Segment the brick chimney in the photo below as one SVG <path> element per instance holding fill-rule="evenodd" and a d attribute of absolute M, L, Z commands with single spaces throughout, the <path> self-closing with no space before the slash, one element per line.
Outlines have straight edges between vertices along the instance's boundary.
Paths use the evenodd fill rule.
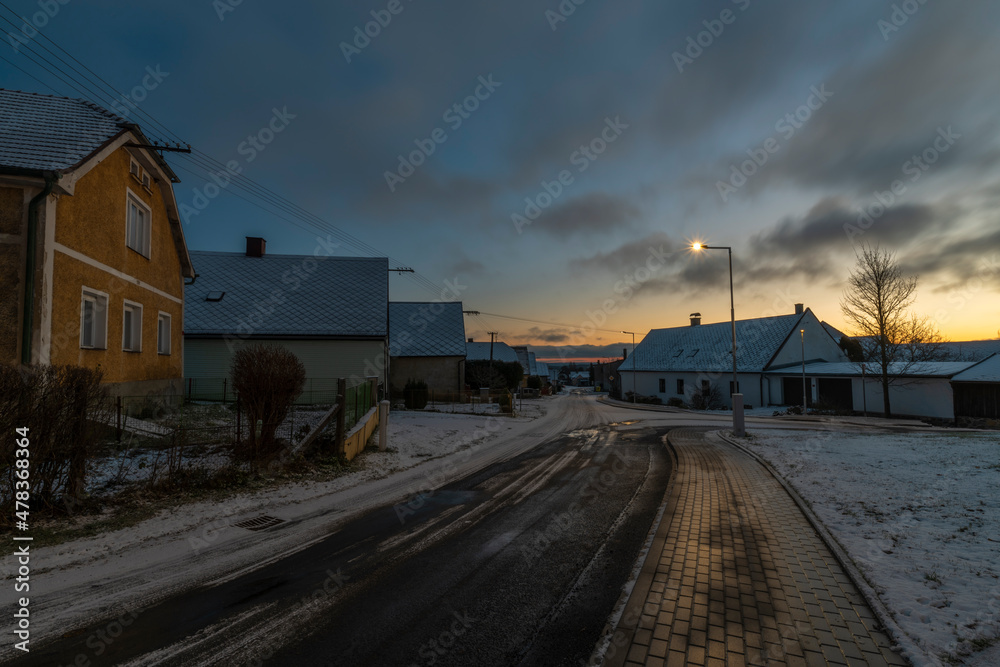
<path fill-rule="evenodd" d="M 263 257 L 265 253 L 265 249 L 266 243 L 265 239 L 258 237 L 246 237 L 246 257 Z"/>
<path fill-rule="evenodd" d="M 473 343 L 474 341 L 473 337 L 469 337 L 467 342 L 469 343 Z"/>
<path fill-rule="evenodd" d="M 800 303 L 796 303 L 798 304 L 795 304 L 795 314 L 803 314 L 804 310 L 804 304 Z"/>
<path fill-rule="evenodd" d="M 690 315 L 690 320 L 691 326 L 697 326 L 701 325 L 701 314 L 697 312 Z"/>

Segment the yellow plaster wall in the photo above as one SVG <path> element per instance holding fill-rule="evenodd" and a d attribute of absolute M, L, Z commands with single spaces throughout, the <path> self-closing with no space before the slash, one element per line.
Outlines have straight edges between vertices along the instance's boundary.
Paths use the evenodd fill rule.
<path fill-rule="evenodd" d="M 55 240 L 59 243 L 78 251 L 99 262 L 124 272 L 179 298 L 183 298 L 181 266 L 170 230 L 165 207 L 159 186 L 153 181 L 149 192 L 129 173 L 130 158 L 128 150 L 120 148 L 97 165 L 77 182 L 74 196 L 64 196 L 59 199 Z M 126 246 L 127 210 L 126 206 L 128 189 L 152 209 L 150 259 Z"/>
<path fill-rule="evenodd" d="M 54 253 L 50 363 L 101 367 L 106 382 L 126 382 L 182 378 L 183 305 L 61 252 Z M 129 174 L 129 152 L 121 147 L 77 181 L 73 196 L 60 196 L 57 207 L 55 237 L 57 242 L 183 301 L 183 283 L 180 260 L 170 230 L 163 198 L 155 181 L 149 192 Z M 80 348 L 80 317 L 83 286 L 108 294 L 107 345 L 106 350 L 89 350 Z M 127 195 L 128 189 L 152 209 L 150 259 L 126 247 Z M 127 352 L 122 349 L 122 319 L 125 299 L 142 305 L 142 352 Z M 157 320 L 160 310 L 171 315 L 171 355 L 160 355 L 157 351 Z"/>
<path fill-rule="evenodd" d="M 180 304 L 61 253 L 56 253 L 54 260 L 53 312 L 51 364 L 72 364 L 90 367 L 101 367 L 106 382 L 118 382 L 182 378 L 182 308 Z M 82 290 L 84 286 L 108 294 L 107 331 L 107 348 L 102 350 L 80 348 L 80 321 Z M 142 352 L 127 352 L 122 349 L 123 311 L 126 300 L 142 305 Z M 171 315 L 171 355 L 162 355 L 157 352 L 157 321 L 160 310 Z"/>
<path fill-rule="evenodd" d="M 7 187 L 0 187 L 0 234 L 20 235 L 25 214 L 24 193 L 21 188 Z"/>

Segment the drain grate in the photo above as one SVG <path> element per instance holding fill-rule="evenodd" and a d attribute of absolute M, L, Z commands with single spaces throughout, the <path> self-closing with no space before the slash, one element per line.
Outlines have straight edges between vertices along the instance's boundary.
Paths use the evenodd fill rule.
<path fill-rule="evenodd" d="M 263 515 L 232 524 L 236 527 L 243 528 L 253 531 L 260 531 L 277 525 L 284 522 L 284 520 L 266 515 Z"/>

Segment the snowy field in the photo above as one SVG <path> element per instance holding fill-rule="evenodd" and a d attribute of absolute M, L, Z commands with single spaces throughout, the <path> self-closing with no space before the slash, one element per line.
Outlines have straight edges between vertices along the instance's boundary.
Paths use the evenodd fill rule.
<path fill-rule="evenodd" d="M 795 487 L 852 558 L 902 628 L 930 657 L 929 664 L 1000 665 L 1000 434 L 969 432 L 861 435 L 838 433 L 760 431 L 755 431 L 749 447 L 764 457 Z"/>

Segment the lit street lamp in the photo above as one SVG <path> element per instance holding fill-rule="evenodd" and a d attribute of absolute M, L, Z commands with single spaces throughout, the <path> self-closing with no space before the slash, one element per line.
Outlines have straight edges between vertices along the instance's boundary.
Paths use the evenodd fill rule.
<path fill-rule="evenodd" d="M 728 250 L 731 305 L 732 353 L 733 375 L 733 389 L 731 394 L 733 411 L 733 425 L 734 435 L 741 437 L 745 436 L 744 427 L 744 414 L 742 396 L 738 389 L 737 372 L 735 316 L 732 262 L 732 248 L 724 246 L 710 246 L 695 241 L 690 247 L 695 251 L 717 249 Z"/>
<path fill-rule="evenodd" d="M 626 334 L 632 334 L 633 361 L 633 397 L 632 401 L 634 405 L 636 402 L 636 363 L 634 358 L 635 354 L 635 333 L 628 331 L 621 331 L 621 333 Z"/>

